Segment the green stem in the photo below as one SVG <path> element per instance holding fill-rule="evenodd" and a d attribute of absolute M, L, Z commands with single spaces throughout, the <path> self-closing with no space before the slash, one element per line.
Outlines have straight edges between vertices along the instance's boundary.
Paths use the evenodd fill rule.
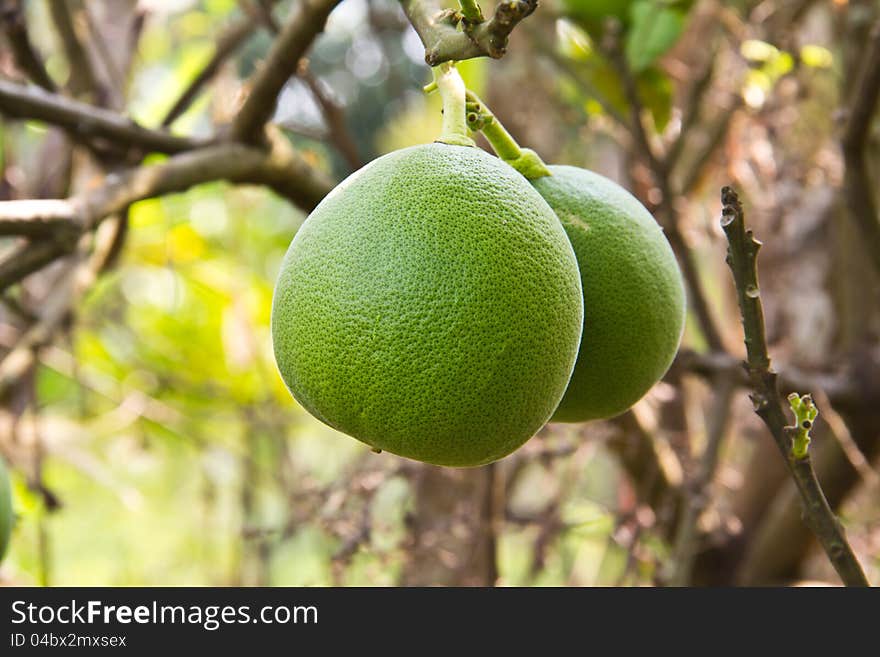
<path fill-rule="evenodd" d="M 522 148 L 483 102 L 472 91 L 467 91 L 468 124 L 472 131 L 481 131 L 499 157 L 530 180 L 546 176 L 552 175 L 546 165 L 536 153 L 530 149 Z"/>
<path fill-rule="evenodd" d="M 474 141 L 468 136 L 466 116 L 466 89 L 463 81 L 453 63 L 445 62 L 433 68 L 434 82 L 441 95 L 443 108 L 443 115 L 441 135 L 436 141 L 452 145 L 475 146 Z"/>

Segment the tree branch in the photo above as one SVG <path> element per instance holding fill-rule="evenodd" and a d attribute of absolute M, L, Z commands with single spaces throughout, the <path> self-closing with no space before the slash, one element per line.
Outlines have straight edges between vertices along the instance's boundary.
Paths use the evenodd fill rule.
<path fill-rule="evenodd" d="M 276 34 L 281 31 L 281 26 L 275 18 L 272 12 L 272 7 L 275 3 L 275 0 L 239 0 L 239 4 L 242 10 L 258 22 L 264 25 L 271 33 Z"/>
<path fill-rule="evenodd" d="M 862 479 L 866 485 L 880 490 L 880 474 L 872 468 L 870 462 L 853 437 L 845 421 L 836 411 L 827 395 L 820 389 L 812 394 L 817 403 L 822 409 L 822 414 L 833 438 L 836 440 L 847 460 Z"/>
<path fill-rule="evenodd" d="M 186 87 L 164 117 L 161 123 L 162 127 L 168 127 L 188 109 L 206 83 L 210 81 L 216 74 L 223 62 L 241 46 L 253 32 L 258 24 L 257 19 L 249 16 L 237 21 L 228 26 L 217 38 L 215 51 L 211 58 Z"/>
<path fill-rule="evenodd" d="M 41 58 L 34 47 L 31 41 L 21 0 L 8 0 L 0 3 L 0 16 L 7 38 L 14 53 L 17 66 L 36 84 L 48 91 L 55 91 L 57 87 L 52 79 L 48 74 Z"/>
<path fill-rule="evenodd" d="M 468 20 L 461 13 L 441 8 L 437 0 L 401 0 L 402 8 L 418 34 L 425 47 L 425 62 L 432 67 L 446 61 L 461 60 L 484 56 L 498 59 L 505 54 L 509 36 L 518 23 L 533 13 L 538 5 L 537 0 L 501 0 L 492 18 L 487 21 Z"/>
<path fill-rule="evenodd" d="M 68 201 L 52 199 L 29 199 L 17 201 L 13 204 L 7 202 L 0 218 L 0 236 L 23 236 L 31 238 L 41 238 L 50 237 L 57 232 L 69 227 L 76 217 L 75 212 Z"/>
<path fill-rule="evenodd" d="M 642 502 L 655 509 L 660 507 L 665 498 L 677 495 L 678 482 L 669 476 L 658 452 L 656 437 L 647 430 L 635 411 L 631 409 L 609 421 L 619 429 L 620 433 L 611 437 L 607 442 L 607 448 L 616 455 L 634 486 L 638 487 Z"/>
<path fill-rule="evenodd" d="M 669 584 L 673 586 L 686 586 L 691 583 L 692 569 L 701 544 L 701 533 L 698 526 L 699 519 L 709 505 L 711 498 L 711 485 L 718 465 L 721 448 L 730 422 L 732 397 L 735 387 L 732 377 L 723 374 L 715 383 L 716 393 L 712 408 L 708 415 L 706 444 L 697 471 L 685 487 L 685 503 L 676 534 L 674 551 L 670 563 Z"/>
<path fill-rule="evenodd" d="M 847 540 L 843 529 L 827 501 L 814 472 L 809 452 L 797 454 L 792 442 L 792 427 L 788 426 L 775 372 L 771 369 L 765 334 L 763 311 L 758 283 L 756 259 L 760 244 L 745 227 L 742 207 L 736 194 L 729 186 L 722 190 L 722 227 L 728 239 L 728 253 L 727 260 L 733 275 L 742 317 L 747 355 L 746 367 L 753 390 L 752 397 L 756 412 L 767 426 L 783 457 L 800 494 L 805 521 L 816 536 L 844 584 L 848 586 L 869 586 L 868 582 Z"/>
<path fill-rule="evenodd" d="M 346 123 L 344 111 L 327 92 L 321 82 L 312 73 L 307 59 L 303 58 L 299 63 L 296 74 L 306 84 L 315 100 L 319 106 L 328 128 L 328 135 L 338 151 L 354 171 L 363 166 L 363 161 L 360 156 L 357 144 L 350 132 Z M 249 2 L 244 4 L 268 30 L 277 36 L 280 32 L 280 28 L 268 8 L 262 2 L 253 7 Z"/>
<path fill-rule="evenodd" d="M 249 142 L 258 141 L 265 125 L 274 112 L 278 95 L 291 76 L 295 74 L 300 60 L 305 54 L 318 34 L 322 31 L 329 15 L 340 0 L 302 0 L 285 25 L 272 47 L 265 61 L 254 77 L 250 93 L 232 125 L 231 136 L 234 140 Z"/>
<path fill-rule="evenodd" d="M 597 102 L 605 113 L 615 121 L 623 129 L 629 131 L 630 127 L 627 117 L 621 114 L 605 96 L 593 83 L 580 67 L 574 65 L 573 61 L 566 58 L 558 53 L 555 44 L 548 41 L 536 30 L 530 30 L 534 46 L 541 56 L 546 57 L 556 68 L 584 90 L 588 96 Z"/>
<path fill-rule="evenodd" d="M 0 112 L 11 117 L 37 120 L 61 127 L 77 139 L 100 137 L 122 145 L 136 146 L 148 151 L 173 154 L 207 145 L 209 140 L 180 137 L 164 131 L 146 128 L 114 112 L 47 92 L 36 87 L 28 87 L 0 79 Z"/>
<path fill-rule="evenodd" d="M 678 257 L 690 295 L 689 302 L 694 311 L 707 344 L 714 351 L 723 351 L 723 344 L 702 285 L 694 258 L 679 228 L 677 213 L 674 206 L 668 161 L 657 155 L 651 144 L 643 123 L 643 106 L 637 90 L 636 82 L 628 66 L 619 33 L 610 29 L 603 47 L 620 78 L 630 110 L 629 130 L 637 151 L 648 167 L 660 194 L 657 210 L 671 246 Z"/>
<path fill-rule="evenodd" d="M 313 75 L 307 66 L 301 66 L 299 75 L 308 87 L 320 108 L 328 127 L 329 135 L 339 152 L 345 159 L 353 171 L 363 167 L 363 161 L 359 153 L 357 145 L 346 124 L 344 111 L 330 96 L 320 80 Z"/>
<path fill-rule="evenodd" d="M 60 240 L 44 240 L 46 241 L 27 242 L 0 261 L 0 292 L 4 291 L 10 286 L 62 256 L 72 251 L 75 246 L 76 242 L 67 242 Z"/>
<path fill-rule="evenodd" d="M 880 21 L 873 28 L 862 66 L 857 78 L 849 111 L 849 116 L 841 142 L 845 162 L 844 197 L 848 210 L 865 241 L 865 247 L 875 269 L 880 276 L 880 221 L 873 193 L 876 182 L 870 175 L 866 152 L 872 120 L 880 97 Z"/>
<path fill-rule="evenodd" d="M 777 375 L 781 391 L 785 394 L 795 391 L 814 393 L 821 390 L 831 400 L 832 404 L 844 406 L 848 408 L 863 407 L 874 407 L 880 404 L 880 393 L 865 390 L 845 376 L 834 376 L 826 374 L 809 374 L 788 366 Z M 736 385 L 743 387 L 750 387 L 750 381 L 747 373 L 742 369 L 740 361 L 725 352 L 715 352 L 701 353 L 688 349 L 681 349 L 678 354 L 670 371 L 679 369 L 710 380 L 716 379 L 720 376 L 730 376 Z"/>
<path fill-rule="evenodd" d="M 88 53 L 76 32 L 73 17 L 71 13 L 72 7 L 68 0 L 49 0 L 49 9 L 53 23 L 62 43 L 63 49 L 69 63 L 70 77 L 68 85 L 73 95 L 91 94 L 96 104 L 102 104 L 106 98 L 106 92 L 100 82 Z"/>
<path fill-rule="evenodd" d="M 236 144 L 220 144 L 176 155 L 161 164 L 139 167 L 121 175 L 108 177 L 106 184 L 65 201 L 38 201 L 28 200 L 0 202 L 0 227 L 30 222 L 51 226 L 54 232 L 61 223 L 69 222 L 77 229 L 72 234 L 92 229 L 107 216 L 124 210 L 133 203 L 151 197 L 184 191 L 192 186 L 216 180 L 266 185 L 304 210 L 311 210 L 332 188 L 332 181 L 303 161 L 282 136 L 272 135 L 270 150 Z M 48 227 L 42 234 L 49 233 Z"/>

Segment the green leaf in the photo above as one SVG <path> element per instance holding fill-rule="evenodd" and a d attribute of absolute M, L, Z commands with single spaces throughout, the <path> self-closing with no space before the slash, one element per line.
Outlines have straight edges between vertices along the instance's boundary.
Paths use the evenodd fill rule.
<path fill-rule="evenodd" d="M 630 69 L 637 73 L 646 69 L 673 46 L 681 34 L 685 23 L 686 12 L 676 5 L 672 6 L 655 2 L 651 0 L 644 0 L 635 4 L 631 10 L 632 25 L 626 36 L 626 54 Z"/>

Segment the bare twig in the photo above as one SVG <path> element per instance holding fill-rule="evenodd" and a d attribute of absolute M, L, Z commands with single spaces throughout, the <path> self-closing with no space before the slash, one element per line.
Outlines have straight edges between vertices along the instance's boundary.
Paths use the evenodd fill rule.
<path fill-rule="evenodd" d="M 683 104 L 683 108 L 678 135 L 670 145 L 665 156 L 665 165 L 668 170 L 673 170 L 682 152 L 687 136 L 698 121 L 702 112 L 703 99 L 711 84 L 715 70 L 716 57 L 709 57 L 698 78 L 689 86 L 687 95 Z"/>
<path fill-rule="evenodd" d="M 363 161 L 360 156 L 357 145 L 352 136 L 346 124 L 344 112 L 328 93 L 321 81 L 316 78 L 306 66 L 302 66 L 299 75 L 306 84 L 320 107 L 328 127 L 330 137 L 338 150 L 352 169 L 356 170 L 363 166 Z"/>
<path fill-rule="evenodd" d="M 504 0 L 499 3 L 492 18 L 488 20 L 468 20 L 461 13 L 442 8 L 437 0 L 400 0 L 403 9 L 425 46 L 425 62 L 431 66 L 436 66 L 445 61 L 460 60 L 484 56 L 499 58 L 505 54 L 510 33 L 518 23 L 535 11 L 538 4 L 537 0 Z"/>
<path fill-rule="evenodd" d="M 693 254 L 679 228 L 678 216 L 674 204 L 674 196 L 670 182 L 670 173 L 667 160 L 656 153 L 650 142 L 643 121 L 644 109 L 636 86 L 636 82 L 629 68 L 623 51 L 619 33 L 610 29 L 603 46 L 620 78 L 630 110 L 629 130 L 637 151 L 648 167 L 660 194 L 657 210 L 669 241 L 678 258 L 690 295 L 689 302 L 694 311 L 707 344 L 713 351 L 723 351 L 723 343 L 707 301 Z"/>
<path fill-rule="evenodd" d="M 308 60 L 303 57 L 298 64 L 297 74 L 306 85 L 320 108 L 327 125 L 327 133 L 319 136 L 311 135 L 305 135 L 314 138 L 321 139 L 328 136 L 342 156 L 353 170 L 359 169 L 363 164 L 357 145 L 346 123 L 344 111 L 334 100 L 321 82 L 311 72 Z M 264 4 L 266 0 L 256 6 L 245 2 L 246 7 L 261 21 L 270 32 L 277 35 L 280 31 L 280 27 L 268 9 Z"/>
<path fill-rule="evenodd" d="M 545 57 L 560 71 L 580 87 L 589 96 L 599 104 L 603 111 L 615 121 L 619 126 L 628 131 L 630 127 L 628 118 L 621 114 L 589 78 L 585 71 L 575 65 L 575 63 L 559 54 L 554 44 L 545 39 L 537 30 L 529 30 L 534 46 L 541 56 Z"/>
<path fill-rule="evenodd" d="M 145 8 L 138 6 L 134 11 L 127 32 L 125 58 L 121 68 L 127 81 L 132 78 L 132 67 L 136 59 L 138 45 L 142 36 L 148 12 Z"/>
<path fill-rule="evenodd" d="M 873 190 L 876 184 L 870 173 L 866 153 L 871 123 L 880 97 L 880 21 L 873 28 L 861 69 L 858 74 L 849 108 L 849 116 L 841 141 L 845 162 L 844 195 L 848 209 L 863 238 L 866 251 L 876 271 L 880 275 L 880 221 L 877 210 L 877 204 L 873 196 Z"/>
<path fill-rule="evenodd" d="M 700 535 L 698 524 L 700 517 L 710 503 L 711 495 L 711 485 L 718 463 L 721 448 L 730 421 L 730 407 L 735 387 L 732 378 L 728 376 L 722 376 L 717 383 L 714 402 L 708 416 L 707 440 L 697 471 L 687 485 L 686 497 L 687 501 L 678 527 L 668 583 L 673 586 L 687 586 L 690 582 L 693 564 L 700 546 Z"/>
<path fill-rule="evenodd" d="M 126 81 L 123 71 L 126 57 L 119 57 L 110 51 L 110 49 L 97 21 L 92 12 L 94 4 L 82 3 L 82 14 L 89 33 L 89 41 L 93 46 L 96 54 L 108 78 L 108 88 L 104 87 L 108 94 L 106 105 L 117 107 L 122 104 L 122 98 L 125 91 Z"/>
<path fill-rule="evenodd" d="M 707 136 L 703 146 L 691 160 L 687 170 L 680 175 L 680 193 L 685 196 L 689 195 L 695 188 L 707 164 L 722 143 L 728 132 L 733 116 L 743 103 L 742 95 L 735 95 L 730 106 L 721 111 L 721 115 L 707 130 Z"/>
<path fill-rule="evenodd" d="M 288 20 L 272 47 L 265 61 L 252 80 L 250 93 L 232 125 L 231 137 L 236 140 L 250 142 L 259 141 L 265 124 L 271 117 L 275 108 L 278 95 L 288 80 L 297 70 L 300 60 L 307 51 L 318 34 L 322 31 L 328 17 L 340 0 L 303 0 Z"/>
<path fill-rule="evenodd" d="M 0 291 L 4 291 L 11 285 L 40 269 L 64 254 L 70 252 L 75 244 L 66 243 L 62 241 L 46 240 L 47 241 L 27 242 L 11 254 L 0 260 Z"/>
<path fill-rule="evenodd" d="M 821 391 L 828 396 L 832 404 L 846 406 L 850 408 L 858 407 L 871 408 L 880 404 L 880 398 L 877 394 L 863 389 L 849 377 L 839 375 L 806 373 L 793 367 L 787 367 L 778 373 L 778 380 L 781 391 L 785 394 L 796 391 L 816 393 Z M 677 356 L 672 369 L 680 369 L 713 381 L 719 376 L 730 376 L 737 386 L 747 387 L 751 384 L 748 375 L 741 367 L 741 362 L 729 354 L 721 352 L 698 353 L 689 349 L 682 349 Z"/>
<path fill-rule="evenodd" d="M 231 23 L 217 38 L 214 54 L 205 65 L 190 82 L 163 118 L 161 125 L 165 127 L 169 126 L 188 109 L 206 83 L 213 79 L 223 62 L 241 46 L 253 32 L 257 24 L 256 18 L 246 17 Z"/>
<path fill-rule="evenodd" d="M 607 441 L 608 448 L 616 454 L 631 480 L 641 485 L 639 492 L 642 496 L 644 503 L 656 508 L 665 497 L 675 490 L 676 482 L 671 481 L 658 453 L 656 439 L 646 428 L 635 411 L 630 410 L 610 420 L 621 431 Z"/>
<path fill-rule="evenodd" d="M 0 79 L 0 113 L 13 117 L 39 120 L 61 127 L 77 139 L 98 137 L 109 140 L 115 145 L 134 146 L 144 150 L 166 153 L 177 153 L 206 145 L 211 142 L 207 140 L 175 136 L 164 131 L 145 128 L 115 112 L 53 94 L 36 87 L 28 87 Z"/>
<path fill-rule="evenodd" d="M 505 497 L 506 486 L 503 473 L 496 462 L 485 466 L 487 480 L 486 484 L 487 488 L 481 513 L 483 517 L 486 534 L 485 548 L 486 552 L 485 560 L 486 570 L 485 580 L 488 586 L 496 586 L 500 575 L 498 567 L 498 542 L 503 530 L 503 526 L 506 502 Z"/>
<path fill-rule="evenodd" d="M 766 342 L 763 313 L 758 282 L 756 259 L 760 244 L 746 228 L 742 208 L 735 192 L 726 186 L 722 192 L 723 215 L 721 223 L 728 240 L 728 252 L 727 261 L 733 274 L 743 324 L 747 354 L 746 366 L 753 389 L 752 398 L 757 413 L 768 428 L 781 453 L 798 489 L 801 498 L 805 522 L 816 536 L 844 584 L 848 586 L 869 586 L 868 582 L 838 520 L 830 507 L 817 479 L 808 450 L 799 450 L 792 439 L 793 428 L 788 426 L 782 398 L 779 391 L 776 373 L 772 370 Z"/>
<path fill-rule="evenodd" d="M 89 94 L 97 104 L 103 105 L 106 98 L 106 93 L 98 77 L 88 53 L 79 36 L 76 32 L 72 13 L 74 5 L 66 0 L 49 0 L 48 4 L 52 20 L 61 42 L 70 67 L 70 78 L 68 84 L 70 90 L 74 95 Z"/>
<path fill-rule="evenodd" d="M 39 320 L 35 323 L 18 339 L 14 348 L 5 355 L 0 363 L 0 399 L 3 399 L 30 369 L 36 361 L 38 349 L 49 341 L 67 316 L 75 300 L 79 298 L 79 290 L 83 289 L 81 282 L 74 274 L 78 269 L 74 266 L 68 266 L 64 274 L 68 277 L 60 280 L 60 284 L 55 287 L 43 301 Z"/>
<path fill-rule="evenodd" d="M 822 415 L 832 434 L 849 462 L 859 474 L 864 482 L 869 486 L 880 488 L 880 475 L 875 471 L 854 439 L 846 423 L 836 411 L 824 391 L 819 389 L 812 393 L 817 405 L 822 408 Z"/>
<path fill-rule="evenodd" d="M 276 34 L 281 31 L 281 26 L 275 18 L 272 12 L 272 7 L 275 3 L 275 0 L 240 0 L 239 4 L 243 11 L 253 18 L 263 24 L 271 33 Z"/>
<path fill-rule="evenodd" d="M 17 65 L 33 82 L 48 91 L 55 91 L 57 87 L 45 68 L 42 59 L 32 44 L 21 0 L 5 0 L 0 3 L 0 20 L 14 54 Z"/>

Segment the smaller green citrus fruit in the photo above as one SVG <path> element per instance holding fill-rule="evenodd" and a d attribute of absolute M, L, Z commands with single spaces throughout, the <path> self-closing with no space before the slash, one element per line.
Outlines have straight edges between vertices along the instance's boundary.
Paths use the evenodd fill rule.
<path fill-rule="evenodd" d="M 554 421 L 577 422 L 615 416 L 626 410 L 643 396 L 667 371 L 679 346 L 685 320 L 685 294 L 682 277 L 673 253 L 661 229 L 646 208 L 630 193 L 611 180 L 588 170 L 567 166 L 549 166 L 552 175 L 532 180 L 533 184 L 557 214 L 573 246 L 580 269 L 584 299 L 584 330 L 577 362 L 567 390 L 553 417 Z"/>

